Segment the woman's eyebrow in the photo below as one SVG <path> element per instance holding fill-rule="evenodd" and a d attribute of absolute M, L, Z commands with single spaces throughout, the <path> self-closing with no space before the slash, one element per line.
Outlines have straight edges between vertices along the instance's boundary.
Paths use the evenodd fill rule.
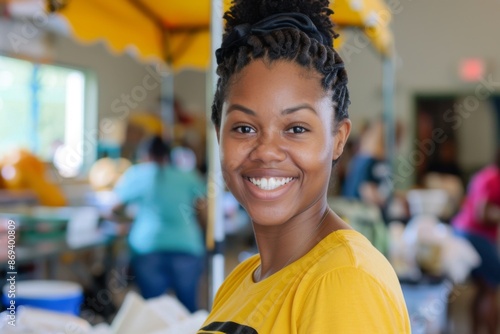
<path fill-rule="evenodd" d="M 256 116 L 256 113 L 252 110 L 241 105 L 237 104 L 233 104 L 232 106 L 231 104 L 227 110 L 226 114 L 228 114 L 233 111 L 237 110 L 249 115 Z"/>
<path fill-rule="evenodd" d="M 285 109 L 281 111 L 282 116 L 283 115 L 287 115 L 291 114 L 300 110 L 308 110 L 312 112 L 317 115 L 316 111 L 313 107 L 308 104 L 303 104 Z M 238 104 L 234 104 L 229 106 L 227 110 L 227 114 L 228 114 L 233 111 L 240 111 L 244 113 L 252 116 L 256 116 L 256 112 L 248 108 Z"/>
<path fill-rule="evenodd" d="M 284 109 L 281 113 L 283 115 L 287 115 L 291 114 L 300 110 L 308 110 L 312 112 L 317 115 L 317 113 L 315 109 L 311 106 L 308 104 L 303 104 L 293 107 Z"/>

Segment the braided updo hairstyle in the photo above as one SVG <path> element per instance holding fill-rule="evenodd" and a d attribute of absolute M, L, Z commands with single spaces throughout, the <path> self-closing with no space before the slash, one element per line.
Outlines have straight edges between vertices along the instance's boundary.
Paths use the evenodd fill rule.
<path fill-rule="evenodd" d="M 281 60 L 290 60 L 308 69 L 313 68 L 322 75 L 322 85 L 325 91 L 332 89 L 335 109 L 334 120 L 337 124 L 342 120 L 348 118 L 349 93 L 347 87 L 347 76 L 342 59 L 333 48 L 333 38 L 338 37 L 333 30 L 333 25 L 329 17 L 333 12 L 328 6 L 329 0 L 233 0 L 230 10 L 223 15 L 226 22 L 223 40 L 226 40 L 231 33 L 238 25 L 247 24 L 251 25 L 262 20 L 271 15 L 282 13 L 301 13 L 307 15 L 314 24 L 327 43 L 323 44 L 316 39 L 310 37 L 302 31 L 292 28 L 286 28 L 275 30 L 262 34 L 251 34 L 244 43 L 225 52 L 223 60 L 217 67 L 218 80 L 212 108 L 212 121 L 216 127 L 220 127 L 222 107 L 228 87 L 234 75 L 241 71 L 252 60 L 263 58 L 270 61 Z"/>

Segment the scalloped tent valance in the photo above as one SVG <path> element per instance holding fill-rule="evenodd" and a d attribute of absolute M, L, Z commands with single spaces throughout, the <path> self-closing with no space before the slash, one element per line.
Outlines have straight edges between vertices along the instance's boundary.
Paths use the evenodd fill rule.
<path fill-rule="evenodd" d="M 171 0 L 167 1 L 145 0 L 102 1 L 94 0 L 67 0 L 60 5 L 61 1 L 47 0 L 47 5 L 66 18 L 72 29 L 74 37 L 83 42 L 106 41 L 111 50 L 120 53 L 133 49 L 141 60 L 162 60 L 177 70 L 185 68 L 207 69 L 210 59 L 210 0 L 186 1 Z M 332 17 L 338 27 L 342 28 L 351 27 L 362 29 L 378 51 L 385 56 L 389 56 L 392 42 L 392 35 L 388 27 L 391 19 L 391 12 L 382 0 L 335 0 L 330 7 L 336 12 Z M 224 10 L 229 7 L 230 1 L 224 0 Z M 335 44 L 338 48 L 342 40 L 335 40 Z"/>

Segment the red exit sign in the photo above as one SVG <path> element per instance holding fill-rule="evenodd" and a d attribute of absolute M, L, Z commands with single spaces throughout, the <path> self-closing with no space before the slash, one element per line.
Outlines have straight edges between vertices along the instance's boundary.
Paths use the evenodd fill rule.
<path fill-rule="evenodd" d="M 477 82 L 485 76 L 486 66 L 485 61 L 480 58 L 468 58 L 461 61 L 459 67 L 459 73 L 460 79 L 466 82 Z"/>

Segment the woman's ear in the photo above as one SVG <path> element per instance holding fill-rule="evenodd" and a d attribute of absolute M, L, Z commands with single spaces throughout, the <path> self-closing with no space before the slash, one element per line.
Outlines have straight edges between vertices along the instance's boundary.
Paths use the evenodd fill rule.
<path fill-rule="evenodd" d="M 348 119 L 344 119 L 337 125 L 334 134 L 333 156 L 333 160 L 337 160 L 341 155 L 350 134 L 352 125 L 351 121 Z"/>

